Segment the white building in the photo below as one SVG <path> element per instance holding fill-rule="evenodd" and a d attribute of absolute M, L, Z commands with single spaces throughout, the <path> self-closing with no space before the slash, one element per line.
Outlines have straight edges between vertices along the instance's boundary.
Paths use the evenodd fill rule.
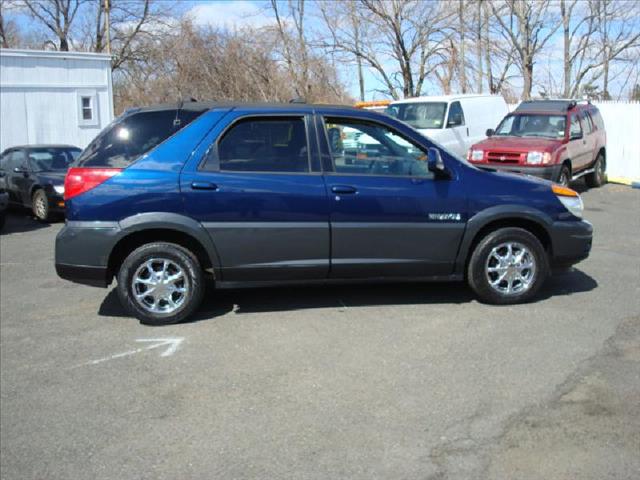
<path fill-rule="evenodd" d="M 84 148 L 113 118 L 113 99 L 110 56 L 105 54 L 69 52 L 0 49 L 0 151 L 15 145 L 34 144 L 67 144 Z"/>

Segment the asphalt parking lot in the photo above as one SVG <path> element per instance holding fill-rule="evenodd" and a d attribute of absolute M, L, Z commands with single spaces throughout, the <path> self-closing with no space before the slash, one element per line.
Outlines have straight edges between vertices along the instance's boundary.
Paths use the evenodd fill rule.
<path fill-rule="evenodd" d="M 194 322 L 162 328 L 146 327 L 123 315 L 114 291 L 80 286 L 57 279 L 53 266 L 53 242 L 61 224 L 41 225 L 22 215 L 11 214 L 0 240 L 1 427 L 1 478 L 6 479 L 393 479 L 638 479 L 640 475 L 640 190 L 611 185 L 584 193 L 585 217 L 595 225 L 593 255 L 572 271 L 551 278 L 536 303 L 510 307 L 479 305 L 464 284 L 408 284 L 210 292 Z"/>

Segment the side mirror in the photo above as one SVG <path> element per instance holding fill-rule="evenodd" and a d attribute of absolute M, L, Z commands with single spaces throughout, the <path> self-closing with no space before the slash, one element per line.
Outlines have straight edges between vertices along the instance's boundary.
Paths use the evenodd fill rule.
<path fill-rule="evenodd" d="M 438 149 L 432 147 L 428 149 L 428 155 L 427 162 L 428 170 L 438 175 L 441 175 L 446 172 L 445 166 Z"/>
<path fill-rule="evenodd" d="M 489 137 L 493 136 L 495 132 L 494 129 L 488 128 L 490 129 L 487 129 L 485 133 L 487 137 Z"/>
<path fill-rule="evenodd" d="M 572 133 L 570 137 L 570 140 L 578 140 L 583 138 L 583 133 L 581 132 L 575 132 L 577 133 Z"/>

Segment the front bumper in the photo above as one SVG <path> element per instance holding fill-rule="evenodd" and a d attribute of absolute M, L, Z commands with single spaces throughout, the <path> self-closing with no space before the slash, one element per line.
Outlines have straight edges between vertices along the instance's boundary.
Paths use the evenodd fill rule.
<path fill-rule="evenodd" d="M 477 167 L 486 170 L 493 170 L 534 176 L 548 180 L 556 181 L 559 175 L 562 165 L 551 165 L 538 167 L 519 165 L 485 164 L 472 164 Z"/>
<path fill-rule="evenodd" d="M 9 196 L 7 192 L 0 192 L 0 211 L 5 211 L 8 207 L 9 200 Z"/>
<path fill-rule="evenodd" d="M 588 221 L 581 220 L 579 221 L 562 221 L 554 222 L 551 229 L 552 243 L 552 267 L 557 268 L 564 268 L 575 264 L 585 259 L 589 256 L 592 245 L 593 233 L 593 227 Z"/>
<path fill-rule="evenodd" d="M 108 267 L 109 255 L 117 241 L 120 230 L 117 222 L 72 222 L 67 223 L 57 235 L 55 249 L 55 266 L 57 274 L 62 278 L 73 282 L 92 286 L 107 287 L 111 282 L 113 276 Z"/>
<path fill-rule="evenodd" d="M 65 213 L 65 203 L 63 197 L 56 193 L 52 194 L 50 193 L 48 194 L 49 206 L 49 210 L 52 212 L 61 213 Z"/>

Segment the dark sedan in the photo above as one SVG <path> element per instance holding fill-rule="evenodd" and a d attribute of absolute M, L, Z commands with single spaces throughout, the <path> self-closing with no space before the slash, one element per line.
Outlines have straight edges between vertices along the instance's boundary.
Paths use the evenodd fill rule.
<path fill-rule="evenodd" d="M 13 147 L 4 151 L 0 157 L 0 176 L 4 180 L 11 204 L 30 208 L 37 219 L 41 221 L 48 221 L 56 214 L 62 214 L 64 210 L 64 180 L 68 168 L 82 151 L 77 147 L 65 145 L 34 145 Z"/>

